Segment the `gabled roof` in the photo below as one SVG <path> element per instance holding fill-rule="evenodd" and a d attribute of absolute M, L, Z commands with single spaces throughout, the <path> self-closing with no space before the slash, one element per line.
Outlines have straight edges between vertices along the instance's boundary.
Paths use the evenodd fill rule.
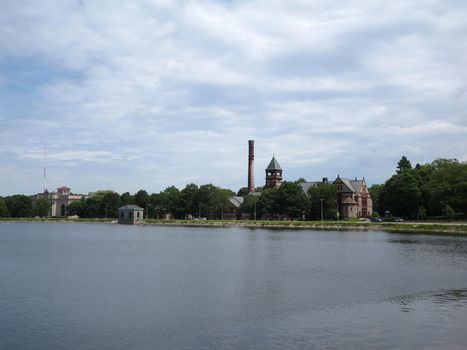
<path fill-rule="evenodd" d="M 273 157 L 266 169 L 267 170 L 282 170 L 282 169 L 279 164 L 277 160 Z"/>
<path fill-rule="evenodd" d="M 339 175 L 336 180 L 332 183 L 335 184 L 341 183 L 345 186 L 346 186 L 348 191 L 350 191 L 354 192 L 354 189 L 349 179 L 341 178 Z"/>
<path fill-rule="evenodd" d="M 242 205 L 244 201 L 244 198 L 240 196 L 232 196 L 230 197 L 229 198 L 229 202 L 234 206 L 237 208 L 240 207 L 241 203 Z"/>
<path fill-rule="evenodd" d="M 356 192 L 360 192 L 361 189 L 364 183 L 364 180 L 350 180 L 350 182 L 352 185 L 355 191 Z"/>
<path fill-rule="evenodd" d="M 349 190 L 355 193 L 359 193 L 363 185 L 364 183 L 365 185 L 365 180 L 356 180 L 358 179 L 353 180 L 342 178 L 338 176 L 338 178 L 333 182 L 336 183 L 340 180 Z"/>

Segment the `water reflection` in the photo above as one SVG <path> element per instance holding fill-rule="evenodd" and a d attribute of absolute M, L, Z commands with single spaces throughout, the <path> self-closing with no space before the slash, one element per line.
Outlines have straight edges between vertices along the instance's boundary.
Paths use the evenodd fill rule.
<path fill-rule="evenodd" d="M 460 289 L 442 290 L 434 292 L 427 292 L 413 293 L 415 294 L 401 296 L 397 298 L 391 299 L 390 302 L 401 305 L 401 311 L 406 312 L 414 311 L 417 305 L 424 303 L 429 303 L 433 305 L 437 305 L 449 307 L 467 307 L 467 288 L 464 289 Z"/>
<path fill-rule="evenodd" d="M 64 348 L 112 349 L 117 348 L 237 349 L 406 348 L 464 348 L 467 343 L 467 237 L 411 236 L 378 232 L 293 231 L 231 228 L 129 227 L 118 225 L 102 225 L 0 224 L 0 344 L 7 349 Z"/>

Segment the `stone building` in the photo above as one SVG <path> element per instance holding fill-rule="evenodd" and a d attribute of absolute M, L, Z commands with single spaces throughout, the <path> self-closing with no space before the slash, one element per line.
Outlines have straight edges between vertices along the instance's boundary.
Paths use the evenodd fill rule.
<path fill-rule="evenodd" d="M 338 202 L 341 218 L 364 218 L 371 216 L 373 208 L 372 201 L 365 179 L 359 180 L 356 178 L 353 180 L 342 178 L 339 175 L 333 183 L 336 187 L 338 194 Z"/>
<path fill-rule="evenodd" d="M 46 190 L 42 193 L 31 196 L 32 201 L 34 205 L 37 200 L 42 199 L 47 200 L 50 204 L 50 209 L 49 216 L 54 217 L 62 217 L 67 216 L 67 207 L 73 202 L 81 200 L 82 198 L 86 198 L 87 196 L 76 194 L 71 194 L 71 189 L 65 186 L 58 187 L 56 192 L 49 192 Z"/>
<path fill-rule="evenodd" d="M 139 223 L 143 221 L 144 215 L 144 209 L 136 205 L 125 205 L 127 206 L 120 207 L 118 210 L 118 223 L 121 224 L 135 224 Z"/>

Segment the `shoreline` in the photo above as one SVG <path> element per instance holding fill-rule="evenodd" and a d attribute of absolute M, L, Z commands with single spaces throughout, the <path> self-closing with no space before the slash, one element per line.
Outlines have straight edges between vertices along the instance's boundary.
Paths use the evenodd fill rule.
<path fill-rule="evenodd" d="M 325 222 L 315 221 L 275 221 L 259 220 L 255 221 L 249 220 L 160 220 L 151 219 L 140 224 L 141 225 L 202 227 L 240 227 L 253 229 L 255 228 L 278 229 L 322 230 L 349 231 L 383 231 L 385 232 L 423 234 L 427 233 L 436 234 L 444 234 L 467 235 L 467 222 L 447 222 L 443 223 L 423 222 L 386 222 L 379 223 L 356 221 L 329 221 Z M 75 219 L 53 218 L 0 218 L 0 222 L 35 222 L 58 223 L 91 223 L 114 224 L 115 219 Z"/>

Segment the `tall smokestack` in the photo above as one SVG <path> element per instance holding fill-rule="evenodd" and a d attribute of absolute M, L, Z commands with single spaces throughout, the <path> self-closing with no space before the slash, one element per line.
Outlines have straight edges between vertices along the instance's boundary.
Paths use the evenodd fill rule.
<path fill-rule="evenodd" d="M 248 191 L 249 193 L 254 192 L 254 144 L 254 140 L 249 140 L 248 143 L 249 147 L 248 160 Z"/>

